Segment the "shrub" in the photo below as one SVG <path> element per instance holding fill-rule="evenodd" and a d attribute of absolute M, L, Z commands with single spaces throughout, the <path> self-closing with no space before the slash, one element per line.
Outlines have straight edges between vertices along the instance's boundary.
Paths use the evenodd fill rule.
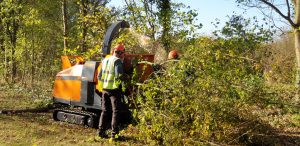
<path fill-rule="evenodd" d="M 228 142 L 240 136 L 241 132 L 245 132 L 241 124 L 250 120 L 256 121 L 252 113 L 246 109 L 254 105 L 260 103 L 260 97 L 264 95 L 263 86 L 264 86 L 262 69 L 260 67 L 260 57 L 256 53 L 260 47 L 258 43 L 250 44 L 242 39 L 237 38 L 212 40 L 207 38 L 200 38 L 196 46 L 189 46 L 185 54 L 180 61 L 176 62 L 171 61 L 165 65 L 166 70 L 162 73 L 153 75 L 153 77 L 140 87 L 141 93 L 139 97 L 139 102 L 141 106 L 141 110 L 138 115 L 140 133 L 140 137 L 150 143 L 168 145 L 176 143 L 181 145 L 186 144 L 194 145 L 195 144 L 208 143 L 209 141 Z"/>

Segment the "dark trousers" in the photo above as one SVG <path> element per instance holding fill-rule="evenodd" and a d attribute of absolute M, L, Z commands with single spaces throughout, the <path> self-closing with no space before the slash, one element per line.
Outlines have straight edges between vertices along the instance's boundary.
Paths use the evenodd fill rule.
<path fill-rule="evenodd" d="M 112 114 L 111 125 L 112 132 L 112 136 L 116 135 L 119 131 L 118 126 L 119 120 L 119 116 L 121 105 L 121 90 L 117 89 L 113 90 L 107 90 L 103 89 L 102 94 L 102 110 L 99 123 L 99 131 L 104 133 L 108 128 L 107 125 L 109 124 L 110 118 L 109 120 L 110 114 Z"/>

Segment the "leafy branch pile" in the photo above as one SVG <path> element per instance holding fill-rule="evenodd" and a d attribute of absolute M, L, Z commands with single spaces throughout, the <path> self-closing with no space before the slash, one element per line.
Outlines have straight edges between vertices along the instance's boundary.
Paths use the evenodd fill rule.
<path fill-rule="evenodd" d="M 177 63 L 171 61 L 164 66 L 164 70 L 156 74 L 139 88 L 140 92 L 138 102 L 141 107 L 137 117 L 139 121 L 138 128 L 140 132 L 139 138 L 147 141 L 145 142 L 155 145 L 171 145 L 175 144 L 182 145 L 193 145 L 217 143 L 221 143 L 234 144 L 251 142 L 251 134 L 255 132 L 261 133 L 266 133 L 271 130 L 270 126 L 260 119 L 256 111 L 268 105 L 269 97 L 268 89 L 265 84 L 263 73 L 262 62 L 263 53 L 260 53 L 264 47 L 263 43 L 266 37 L 251 33 L 245 33 L 245 35 L 239 35 L 235 37 L 211 39 L 207 38 L 200 38 L 196 40 L 194 45 L 188 46 L 184 55 Z M 238 25 L 231 25 L 233 29 L 229 32 L 240 31 L 236 29 Z"/>

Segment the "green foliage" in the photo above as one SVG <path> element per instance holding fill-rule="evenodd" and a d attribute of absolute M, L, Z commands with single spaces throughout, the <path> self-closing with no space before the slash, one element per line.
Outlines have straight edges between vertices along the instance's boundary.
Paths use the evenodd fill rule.
<path fill-rule="evenodd" d="M 248 58 L 254 54 L 243 52 L 252 52 L 254 48 L 250 48 L 244 43 L 236 39 L 212 41 L 201 38 L 198 42 L 200 46 L 196 48 L 194 46 L 190 46 L 184 57 L 176 64 L 171 65 L 164 75 L 150 80 L 146 84 L 141 87 L 142 93 L 141 98 L 145 99 L 141 101 L 142 110 L 139 116 L 142 135 L 158 142 L 158 144 L 170 144 L 174 142 L 182 144 L 187 144 L 200 143 L 212 139 L 219 141 L 223 140 L 225 135 L 230 136 L 237 125 L 246 118 L 245 115 L 239 114 L 239 110 L 256 102 L 262 93 L 263 82 L 261 72 L 257 65 L 257 61 L 253 58 Z"/>
<path fill-rule="evenodd" d="M 169 61 L 165 63 L 160 71 L 153 74 L 151 78 L 143 84 L 136 83 L 141 72 L 134 69 L 132 80 L 127 83 L 135 88 L 135 84 L 139 85 L 138 92 L 133 95 L 131 99 L 138 108 L 133 112 L 139 122 L 138 131 L 129 132 L 130 137 L 136 132 L 142 144 L 159 145 L 211 145 L 211 142 L 233 144 L 248 141 L 254 132 L 264 133 L 269 126 L 278 127 L 299 127 L 299 98 L 295 97 L 296 90 L 292 87 L 284 84 L 292 82 L 293 78 L 290 77 L 293 72 L 294 56 L 287 55 L 290 51 L 280 52 L 281 48 L 293 48 L 289 46 L 280 47 L 279 43 L 286 43 L 290 38 L 274 44 L 276 47 L 268 45 L 274 32 L 264 29 L 257 22 L 253 23 L 239 16 L 232 16 L 221 30 L 215 32 L 214 39 L 210 38 L 198 37 L 196 31 L 201 28 L 201 24 L 194 23 L 199 13 L 181 3 L 171 1 L 143 0 L 125 0 L 126 5 L 120 9 L 111 8 L 106 5 L 110 1 L 70 0 L 67 4 L 67 26 L 69 46 L 66 50 L 68 55 L 81 55 L 87 60 L 91 59 L 100 60 L 101 48 L 105 31 L 110 24 L 121 17 L 132 25 L 131 29 L 122 31 L 118 37 L 113 41 L 112 46 L 119 42 L 123 42 L 126 47 L 126 52 L 135 54 L 142 53 L 155 53 L 160 43 L 165 44 L 166 50 L 176 48 L 181 52 L 179 61 Z M 2 0 L 0 4 L 0 89 L 4 107 L 19 108 L 44 107 L 49 105 L 54 77 L 60 69 L 60 56 L 63 52 L 63 42 L 61 0 L 18 1 Z M 58 145 L 75 144 L 66 142 L 54 133 L 49 141 L 59 141 Z M 98 145 L 100 140 L 93 138 L 86 141 L 86 134 L 81 136 L 83 140 L 77 144 L 84 144 L 88 142 Z M 53 129 L 62 128 L 60 134 L 75 127 L 68 128 L 60 125 Z M 19 82 L 13 84 L 9 83 L 8 77 Z M 275 85 L 266 84 L 265 79 L 272 83 L 285 83 Z M 34 142 L 27 141 L 28 145 L 41 142 L 33 140 Z M 254 2 L 249 0 L 236 0 L 240 2 Z M 76 128 L 71 135 L 82 129 Z M 7 140 L 7 135 L 4 135 L 2 141 Z M 49 130 L 41 133 L 49 134 Z M 16 122 L 20 118 L 14 117 Z M 9 101 L 3 98 L 10 97 Z M 137 93 L 138 98 L 133 99 Z M 32 120 L 27 121 L 32 124 Z M 34 132 L 34 136 L 39 135 Z M 12 76 L 13 71 L 16 75 Z M 90 131 L 86 133 L 94 133 Z"/>
<path fill-rule="evenodd" d="M 2 1 L 0 5 L 0 9 L 3 10 L 1 16 L 5 21 L 1 21 L 2 25 L 9 25 L 3 34 L 1 32 L 0 36 L 4 39 L 1 45 L 1 57 L 3 56 L 3 60 L 1 59 L 1 65 L 3 65 L 1 72 L 5 78 L 12 75 L 12 80 L 24 83 L 25 86 L 31 82 L 32 85 L 37 74 L 41 77 L 45 77 L 54 72 L 57 72 L 57 68 L 53 66 L 54 59 L 59 53 L 56 48 L 60 48 L 59 37 L 55 36 L 59 34 L 59 27 L 55 21 L 55 15 L 49 15 L 58 11 L 57 1 L 52 1 L 42 0 L 34 3 L 15 1 Z M 12 8 L 16 7 L 19 9 L 5 9 L 10 7 Z M 7 78 L 5 82 L 11 82 Z M 11 3 L 9 7 L 8 3 Z"/>
<path fill-rule="evenodd" d="M 200 24 L 196 24 L 195 21 L 198 14 L 196 11 L 187 6 L 182 3 L 178 3 L 170 1 L 161 1 L 149 0 L 143 1 L 129 0 L 125 0 L 127 6 L 121 11 L 124 11 L 123 16 L 123 20 L 128 20 L 131 24 L 132 28 L 138 32 L 143 34 L 149 37 L 153 40 L 158 40 L 164 45 L 166 52 L 173 48 L 181 49 L 181 45 L 197 35 L 196 30 L 201 28 L 203 26 Z"/>
<path fill-rule="evenodd" d="M 299 110 L 296 108 L 299 108 L 299 98 L 298 100 L 296 95 L 295 97 L 296 91 L 297 91 L 295 86 L 290 85 L 286 84 L 276 84 L 274 85 L 269 85 L 267 86 L 268 92 L 267 97 L 266 95 L 264 99 L 266 103 L 267 101 L 268 106 L 272 107 L 276 107 L 281 109 L 282 111 L 282 113 L 292 113 L 290 114 L 298 113 L 299 115 Z"/>
<path fill-rule="evenodd" d="M 162 27 L 162 31 L 161 38 L 163 45 L 166 48 L 170 48 L 170 39 L 171 21 L 172 12 L 171 5 L 171 0 L 166 0 L 162 1 L 158 0 L 157 3 L 157 7 L 159 11 L 158 13 L 159 23 L 160 23 Z M 166 50 L 169 51 L 169 49 Z"/>
<path fill-rule="evenodd" d="M 6 1 L 0 1 L 0 19 L 1 35 L 0 33 L 1 39 L 1 51 L 4 52 L 5 68 L 4 73 L 7 77 L 10 73 L 10 79 L 11 83 L 17 81 L 12 77 L 16 76 L 17 72 L 16 66 L 17 66 L 16 62 L 16 58 L 17 50 L 16 51 L 17 43 L 17 35 L 20 27 L 21 15 L 20 16 L 23 7 L 21 3 L 17 1 L 4 0 Z M 7 69 L 6 66 L 8 66 L 8 60 L 9 58 L 9 63 L 11 67 L 11 69 Z M 8 78 L 6 78 L 6 81 L 8 81 Z"/>
<path fill-rule="evenodd" d="M 144 84 L 140 88 L 139 104 L 141 105 L 141 110 L 138 115 L 140 134 L 141 139 L 146 139 L 150 143 L 168 145 L 175 144 L 184 145 L 207 144 L 209 141 L 238 143 L 238 137 L 244 132 L 249 130 L 251 121 L 259 121 L 249 109 L 254 106 L 264 106 L 263 97 L 266 93 L 264 87 L 263 71 L 260 64 L 262 56 L 257 53 L 262 49 L 262 41 L 259 36 L 251 35 L 251 32 L 246 31 L 249 35 L 236 35 L 230 38 L 226 37 L 226 39 L 220 37 L 216 39 L 202 38 L 197 39 L 195 45 L 188 46 L 184 55 L 179 62 L 168 62 L 172 63 L 166 66 L 166 71 L 159 75 L 155 75 Z M 241 27 L 240 31 L 245 29 Z M 233 29 L 236 25 L 231 26 Z M 240 123 L 248 123 L 249 125 Z"/>
<path fill-rule="evenodd" d="M 245 41 L 250 42 L 249 44 L 250 46 L 252 42 L 255 41 L 255 43 L 265 42 L 269 42 L 272 41 L 272 37 L 276 31 L 268 29 L 264 29 L 262 25 L 261 27 L 258 22 L 256 17 L 254 17 L 251 19 L 246 19 L 239 15 L 231 15 L 233 16 L 229 17 L 229 21 L 225 23 L 225 26 L 219 31 L 214 31 L 214 33 L 216 36 L 220 36 L 225 38 L 240 37 L 244 39 Z M 216 22 L 217 24 L 220 22 Z"/>
<path fill-rule="evenodd" d="M 52 99 L 50 98 L 52 93 L 52 88 L 50 84 L 46 84 L 42 82 L 39 82 L 39 86 L 38 86 L 34 88 L 25 88 L 18 84 L 3 84 L 3 82 L 0 82 L 1 87 L 0 90 L 0 97 L 5 100 L 5 104 L 1 104 L 0 109 L 3 110 L 9 110 L 18 109 L 16 110 L 25 109 L 31 109 L 40 107 L 44 108 L 47 107 L 53 103 Z"/>
<path fill-rule="evenodd" d="M 287 33 L 289 34 L 283 35 L 277 39 L 272 43 L 271 43 L 267 49 L 270 55 L 266 55 L 264 59 L 263 60 L 263 65 L 265 69 L 265 78 L 271 83 L 292 84 L 295 82 L 296 68 L 295 63 L 296 55 L 290 52 L 294 52 L 294 37 L 291 33 Z"/>
<path fill-rule="evenodd" d="M 115 20 L 116 12 L 112 9 L 106 6 L 109 1 L 92 1 L 88 0 L 86 1 L 82 1 L 76 0 L 76 3 L 70 3 L 71 8 L 72 7 L 76 9 L 71 15 L 77 20 L 69 26 L 70 28 L 70 34 L 69 38 L 70 44 L 70 48 L 71 48 L 69 53 L 73 55 L 79 55 L 83 56 L 87 60 L 99 58 L 102 50 L 101 50 L 106 30 L 110 24 Z"/>

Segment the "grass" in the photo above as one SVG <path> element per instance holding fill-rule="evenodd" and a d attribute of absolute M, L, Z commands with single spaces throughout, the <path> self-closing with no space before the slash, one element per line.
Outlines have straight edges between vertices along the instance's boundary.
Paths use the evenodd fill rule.
<path fill-rule="evenodd" d="M 119 133 L 127 139 L 124 141 L 114 142 L 108 139 L 102 139 L 97 136 L 97 130 L 95 129 L 63 122 L 54 121 L 52 118 L 52 112 L 50 111 L 45 113 L 27 113 L 8 115 L 0 114 L 0 146 L 21 146 L 25 145 L 40 146 L 38 145 L 47 146 L 62 146 L 73 145 L 88 146 L 111 145 L 120 145 L 124 146 L 129 145 L 146 145 L 145 141 L 137 139 L 138 131 L 134 126 L 129 125 L 129 127 Z M 289 111 L 290 107 L 285 110 L 280 110 L 277 108 L 269 108 L 269 110 L 261 111 L 262 110 L 257 111 L 263 121 L 270 124 L 272 128 L 277 129 L 275 133 L 268 135 L 263 135 L 259 133 L 254 133 L 251 138 L 261 144 L 270 145 L 300 145 L 300 117 L 299 113 L 295 108 L 291 108 L 292 112 L 283 112 L 285 111 Z M 25 89 L 2 87 L 0 89 L 0 110 L 7 109 L 22 109 L 39 107 L 44 106 L 51 100 L 51 90 L 43 92 L 39 91 L 30 91 Z"/>
<path fill-rule="evenodd" d="M 131 135 L 136 129 L 132 126 L 120 132 L 126 137 L 126 141 L 114 142 L 108 139 L 102 139 L 97 136 L 97 130 L 92 128 L 85 127 L 80 125 L 76 125 L 63 122 L 54 121 L 52 118 L 52 112 L 50 111 L 45 113 L 24 113 L 20 114 L 6 115 L 0 114 L 0 146 L 15 146 L 32 145 L 55 146 L 78 145 L 82 146 L 117 145 L 144 145 L 142 141 L 138 141 Z M 35 101 L 41 101 L 42 99 L 30 97 L 32 96 L 32 94 L 21 92 L 16 92 L 14 89 L 4 90 L 0 88 L 0 110 L 7 109 L 23 109 L 36 107 L 40 107 L 40 102 Z"/>
<path fill-rule="evenodd" d="M 54 122 L 51 118 L 51 113 L 43 113 L 41 114 L 26 114 L 10 116 L 5 115 L 1 115 L 0 118 L 1 122 L 0 127 L 0 137 L 1 145 L 46 145 L 44 146 L 51 145 L 90 145 L 109 144 L 108 140 L 97 139 L 96 134 L 96 130 L 94 129 L 82 127 L 78 125 L 73 125 L 65 123 L 58 122 Z"/>

